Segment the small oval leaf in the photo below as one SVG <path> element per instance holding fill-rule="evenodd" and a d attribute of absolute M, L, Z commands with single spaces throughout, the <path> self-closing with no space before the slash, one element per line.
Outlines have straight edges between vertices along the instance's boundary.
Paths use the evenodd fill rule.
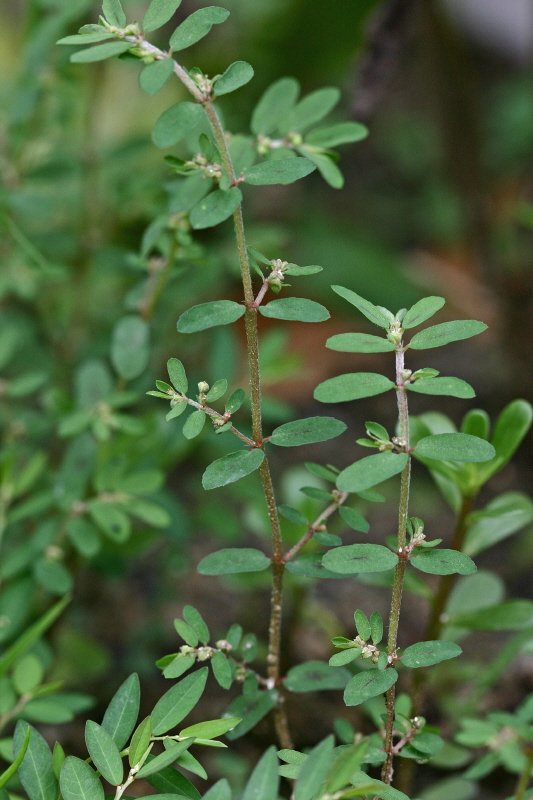
<path fill-rule="evenodd" d="M 280 426 L 273 431 L 270 437 L 270 443 L 278 446 L 289 447 L 310 444 L 329 440 L 342 434 L 347 428 L 346 424 L 334 418 L 328 417 L 312 417 L 287 423 Z"/>
<path fill-rule="evenodd" d="M 398 562 L 398 556 L 386 547 L 381 545 L 363 543 L 337 547 L 326 553 L 322 559 L 322 563 L 325 568 L 338 574 L 351 575 L 362 573 L 387 571 L 394 568 Z"/>
<path fill-rule="evenodd" d="M 221 325 L 226 325 L 234 322 L 244 315 L 245 311 L 245 307 L 241 304 L 234 301 L 224 300 L 218 300 L 193 306 L 182 314 L 178 320 L 177 325 L 178 332 L 183 333 L 193 333 Z"/>
<path fill-rule="evenodd" d="M 263 571 L 271 566 L 271 560 L 261 551 L 254 548 L 226 548 L 210 554 L 202 559 L 197 568 L 199 573 L 205 575 L 211 575 L 234 574 L 244 572 L 254 572 Z"/>

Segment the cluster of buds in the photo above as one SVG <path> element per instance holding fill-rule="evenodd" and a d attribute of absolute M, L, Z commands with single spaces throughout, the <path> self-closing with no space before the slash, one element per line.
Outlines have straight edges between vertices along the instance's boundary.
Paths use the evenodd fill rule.
<path fill-rule="evenodd" d="M 271 138 L 263 134 L 258 134 L 256 141 L 256 150 L 259 155 L 264 156 L 268 155 L 272 150 L 284 148 L 293 149 L 300 147 L 303 143 L 303 138 L 301 134 L 297 132 L 289 132 L 286 137 L 277 139 Z"/>
<path fill-rule="evenodd" d="M 288 262 L 281 259 L 275 259 L 270 262 L 271 266 L 271 272 L 267 279 L 267 281 L 271 289 L 275 292 L 279 292 L 283 285 L 285 271 L 288 266 Z"/>
<path fill-rule="evenodd" d="M 193 647 L 189 645 L 182 645 L 179 650 L 179 654 L 185 656 L 194 656 L 198 662 L 204 662 L 210 660 L 216 653 L 220 652 L 228 654 L 232 651 L 232 646 L 227 640 L 219 640 L 215 642 L 214 646 L 205 645 L 201 645 L 197 647 Z"/>
<path fill-rule="evenodd" d="M 200 171 L 206 178 L 220 180 L 222 177 L 222 169 L 221 165 L 215 162 L 211 162 L 202 154 L 196 154 L 192 159 L 185 162 L 184 167 L 197 171 Z"/>
<path fill-rule="evenodd" d="M 359 635 L 353 640 L 357 648 L 361 650 L 361 657 L 364 659 L 371 659 L 373 663 L 377 663 L 380 655 L 380 651 L 376 645 L 366 641 Z"/>
<path fill-rule="evenodd" d="M 208 98 L 211 96 L 213 90 L 214 80 L 210 78 L 197 68 L 194 68 L 190 70 L 189 74 L 205 97 Z"/>
<path fill-rule="evenodd" d="M 394 345 L 398 345 L 401 343 L 403 334 L 403 328 L 400 321 L 397 318 L 391 321 L 387 335 L 387 339 Z"/>

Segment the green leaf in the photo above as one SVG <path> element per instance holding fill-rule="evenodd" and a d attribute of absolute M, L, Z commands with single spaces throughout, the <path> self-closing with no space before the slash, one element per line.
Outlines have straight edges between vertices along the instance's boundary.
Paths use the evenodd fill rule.
<path fill-rule="evenodd" d="M 351 784 L 351 778 L 355 771 L 359 770 L 368 750 L 368 741 L 363 741 L 357 744 L 350 744 L 337 748 L 335 761 L 333 763 L 329 772 L 325 789 L 330 795 Z M 349 737 L 352 741 L 354 737 Z"/>
<path fill-rule="evenodd" d="M 128 758 L 130 767 L 134 767 L 138 765 L 145 754 L 149 747 L 152 732 L 151 723 L 151 718 L 149 715 L 141 722 L 133 734 L 129 747 Z"/>
<path fill-rule="evenodd" d="M 483 466 L 480 470 L 480 481 L 484 483 L 494 474 L 505 466 L 509 461 L 530 429 L 533 417 L 533 409 L 530 403 L 522 399 L 517 399 L 506 406 L 497 419 L 491 441 L 497 454 L 493 461 Z"/>
<path fill-rule="evenodd" d="M 322 177 L 332 188 L 339 189 L 343 187 L 344 183 L 344 177 L 331 156 L 326 154 L 313 152 L 311 149 L 304 146 L 298 149 L 311 163 L 315 165 Z"/>
<path fill-rule="evenodd" d="M 191 737 L 205 739 L 209 740 L 214 739 L 223 735 L 234 728 L 241 720 L 237 717 L 226 717 L 226 718 L 204 721 L 190 726 L 180 731 L 179 735 L 185 737 Z"/>
<path fill-rule="evenodd" d="M 141 89 L 151 96 L 155 95 L 165 84 L 173 73 L 174 65 L 172 58 L 164 58 L 151 63 L 144 66 L 139 75 L 139 84 Z"/>
<path fill-rule="evenodd" d="M 456 627 L 478 630 L 492 631 L 505 630 L 522 630 L 533 626 L 533 602 L 529 600 L 512 600 L 493 605 L 465 614 L 452 615 L 448 623 Z"/>
<path fill-rule="evenodd" d="M 299 92 L 299 84 L 294 78 L 282 78 L 271 85 L 262 95 L 252 114 L 251 127 L 252 133 L 268 135 L 274 132 L 281 121 L 285 119 L 296 102 Z"/>
<path fill-rule="evenodd" d="M 452 342 L 466 339 L 479 334 L 486 330 L 488 326 L 482 322 L 474 320 L 457 320 L 438 324 L 425 329 L 414 335 L 408 345 L 409 348 L 417 350 L 428 349 L 443 346 Z"/>
<path fill-rule="evenodd" d="M 351 290 L 345 288 L 334 284 L 331 288 L 338 294 L 354 306 L 370 321 L 377 326 L 388 330 L 390 323 L 389 318 L 377 307 Z"/>
<path fill-rule="evenodd" d="M 70 597 L 64 597 L 53 606 L 34 623 L 21 634 L 0 657 L 0 677 L 4 676 L 8 669 L 28 650 L 36 643 L 61 614 L 70 601 Z"/>
<path fill-rule="evenodd" d="M 186 605 L 183 609 L 183 617 L 190 627 L 194 629 L 201 643 L 205 645 L 209 642 L 210 635 L 209 629 L 202 616 L 197 610 L 197 609 L 190 605 Z"/>
<path fill-rule="evenodd" d="M 475 392 L 472 386 L 466 382 L 458 378 L 452 377 L 432 377 L 430 378 L 421 378 L 411 383 L 407 383 L 406 387 L 408 391 L 422 394 L 440 396 L 449 396 L 464 399 L 470 399 L 475 397 Z"/>
<path fill-rule="evenodd" d="M 73 580 L 72 576 L 63 563 L 50 558 L 45 555 L 37 559 L 34 564 L 33 570 L 36 581 L 39 585 L 52 594 L 63 595 L 72 589 Z"/>
<path fill-rule="evenodd" d="M 190 740 L 169 744 L 168 749 L 156 756 L 148 759 L 138 773 L 136 777 L 143 779 L 158 772 L 174 763 L 193 743 L 192 737 Z"/>
<path fill-rule="evenodd" d="M 303 693 L 307 692 L 344 689 L 351 674 L 346 670 L 332 667 L 325 663 L 320 661 L 309 661 L 291 668 L 283 680 L 283 685 L 290 691 L 296 693 Z"/>
<path fill-rule="evenodd" d="M 209 402 L 214 402 L 222 397 L 226 393 L 228 386 L 228 381 L 225 379 L 221 379 L 216 381 L 206 394 L 206 400 Z"/>
<path fill-rule="evenodd" d="M 327 149 L 335 147 L 342 144 L 353 143 L 365 139 L 368 135 L 368 130 L 364 125 L 354 122 L 341 122 L 325 127 L 312 130 L 305 138 L 306 144 L 311 144 L 315 146 Z"/>
<path fill-rule="evenodd" d="M 478 785 L 468 780 L 458 777 L 452 777 L 441 780 L 427 788 L 420 794 L 420 800 L 449 800 L 449 798 L 454 798 L 454 800 L 473 800 L 478 796 Z"/>
<path fill-rule="evenodd" d="M 301 132 L 315 124 L 329 114 L 332 109 L 336 106 L 340 98 L 340 91 L 334 87 L 325 87 L 312 92 L 306 96 L 297 103 L 283 120 L 280 130 L 283 134 L 295 131 Z"/>
<path fill-rule="evenodd" d="M 408 647 L 400 654 L 401 662 L 405 667 L 415 668 L 428 667 L 458 656 L 462 653 L 462 648 L 453 642 L 438 640 L 434 641 L 429 641 L 419 642 Z"/>
<path fill-rule="evenodd" d="M 115 39 L 114 34 L 108 32 L 101 26 L 99 30 L 91 33 L 81 34 L 64 37 L 55 43 L 59 45 L 80 45 L 91 44 L 110 39 Z"/>
<path fill-rule="evenodd" d="M 469 515 L 466 538 L 463 549 L 469 556 L 474 556 L 522 529 L 533 521 L 533 503 L 527 495 L 516 492 L 508 492 L 495 498 L 484 510 Z"/>
<path fill-rule="evenodd" d="M 99 529 L 115 542 L 125 542 L 131 533 L 131 525 L 130 520 L 126 513 L 120 508 L 109 503 L 95 500 L 90 502 L 89 507 L 89 512 L 93 521 L 95 522 Z"/>
<path fill-rule="evenodd" d="M 359 372 L 340 375 L 322 382 L 316 388 L 314 392 L 314 398 L 320 402 L 331 403 L 345 402 L 375 396 L 393 389 L 396 385 L 383 374 Z"/>
<path fill-rule="evenodd" d="M 231 789 L 226 779 L 221 779 L 208 790 L 207 793 L 203 795 L 203 800 L 231 800 Z"/>
<path fill-rule="evenodd" d="M 416 548 L 411 556 L 410 562 L 415 567 L 421 571 L 429 574 L 446 575 L 457 573 L 463 575 L 473 574 L 476 570 L 476 566 L 470 557 L 459 551 L 451 549 L 426 549 Z"/>
<path fill-rule="evenodd" d="M 140 687 L 138 675 L 133 672 L 121 685 L 111 700 L 105 712 L 102 722 L 102 727 L 109 733 L 119 750 L 124 747 L 134 729 L 138 717 L 140 702 Z"/>
<path fill-rule="evenodd" d="M 142 28 L 145 33 L 159 29 L 169 21 L 181 5 L 182 0 L 152 0 L 143 18 L 142 24 Z"/>
<path fill-rule="evenodd" d="M 134 45 L 130 42 L 118 41 L 112 41 L 73 53 L 70 57 L 70 61 L 74 63 L 83 63 L 98 62 L 121 54 L 131 49 Z"/>
<path fill-rule="evenodd" d="M 371 638 L 374 645 L 378 645 L 383 638 L 384 626 L 383 620 L 381 616 L 378 612 L 373 612 L 370 618 L 371 634 Z"/>
<path fill-rule="evenodd" d="M 190 308 L 181 315 L 178 320 L 177 327 L 178 332 L 183 333 L 193 333 L 221 325 L 231 324 L 243 316 L 245 312 L 245 307 L 241 304 L 234 301 L 226 300 L 219 300 L 197 305 Z"/>
<path fill-rule="evenodd" d="M 217 79 L 214 85 L 214 92 L 215 96 L 220 96 L 235 91 L 248 83 L 254 77 L 254 71 L 251 65 L 244 61 L 236 61 L 227 68 L 221 77 Z"/>
<path fill-rule="evenodd" d="M 314 800 L 321 794 L 322 786 L 330 769 L 334 754 L 334 736 L 329 736 L 313 748 L 308 755 L 301 770 L 294 789 L 294 800 Z"/>
<path fill-rule="evenodd" d="M 339 510 L 339 514 L 343 521 L 353 530 L 364 533 L 368 532 L 370 526 L 366 519 L 359 513 L 353 509 L 342 505 Z"/>
<path fill-rule="evenodd" d="M 335 438 L 343 433 L 347 428 L 346 424 L 334 418 L 328 417 L 312 417 L 304 419 L 298 420 L 284 424 L 274 429 L 270 437 L 270 443 L 277 446 L 288 447 L 304 445 L 325 441 Z"/>
<path fill-rule="evenodd" d="M 197 647 L 199 640 L 197 635 L 193 628 L 184 621 L 180 619 L 176 619 L 174 622 L 174 626 L 178 634 L 186 643 L 188 645 L 192 647 Z"/>
<path fill-rule="evenodd" d="M 172 35 L 170 41 L 170 46 L 173 51 L 179 51 L 189 47 L 200 40 L 209 33 L 213 25 L 223 23 L 229 15 L 229 11 L 221 7 L 213 6 L 209 6 L 195 11 L 178 26 Z"/>
<path fill-rule="evenodd" d="M 308 158 L 298 157 L 274 159 L 265 161 L 257 164 L 248 169 L 245 176 L 247 183 L 251 185 L 273 185 L 277 184 L 286 185 L 294 182 L 308 175 L 315 170 L 315 166 Z"/>
<path fill-rule="evenodd" d="M 424 437 L 418 441 L 414 452 L 418 457 L 447 461 L 470 462 L 483 462 L 492 459 L 495 454 L 494 447 L 484 439 L 464 433 L 443 433 Z"/>
<path fill-rule="evenodd" d="M 153 735 L 159 735 L 166 733 L 180 723 L 196 705 L 203 693 L 209 670 L 205 667 L 189 675 L 180 681 L 164 694 L 156 704 L 151 714 Z"/>
<path fill-rule="evenodd" d="M 150 357 L 149 336 L 149 327 L 145 320 L 136 315 L 130 315 L 120 319 L 113 329 L 111 348 L 111 360 L 115 369 L 120 377 L 130 381 L 142 374 L 146 368 Z"/>
<path fill-rule="evenodd" d="M 263 755 L 256 765 L 244 789 L 241 800 L 277 800 L 279 785 L 278 761 L 274 747 L 270 747 Z"/>
<path fill-rule="evenodd" d="M 18 769 L 18 775 L 24 789 L 31 800 L 56 800 L 58 791 L 57 782 L 53 771 L 52 754 L 44 738 L 31 726 L 23 720 L 19 720 L 16 725 L 13 741 L 13 752 L 16 760 L 19 753 L 26 747 L 25 755 Z M 29 732 L 29 742 L 26 744 Z"/>
<path fill-rule="evenodd" d="M 167 362 L 167 368 L 170 379 L 175 389 L 182 394 L 186 396 L 188 389 L 188 382 L 184 366 L 180 360 L 176 358 L 170 358 Z"/>
<path fill-rule="evenodd" d="M 163 672 L 164 677 L 168 679 L 174 679 L 179 677 L 189 670 L 189 668 L 195 664 L 195 657 L 193 656 L 184 655 L 180 653 L 166 666 Z"/>
<path fill-rule="evenodd" d="M 244 390 L 239 388 L 234 391 L 230 396 L 227 401 L 225 405 L 225 411 L 231 414 L 236 413 L 242 405 L 246 397 Z"/>
<path fill-rule="evenodd" d="M 31 731 L 30 726 L 27 726 L 22 744 L 15 758 L 8 768 L 3 771 L 0 775 L 0 791 L 3 789 L 17 772 L 26 754 L 29 744 Z M 9 799 L 6 794 L 6 800 L 10 800 Z"/>
<path fill-rule="evenodd" d="M 181 800 L 185 798 L 192 800 L 200 800 L 200 794 L 190 781 L 172 767 L 167 767 L 159 772 L 147 777 L 147 782 L 156 789 L 161 792 L 165 792 L 171 794 L 178 794 Z"/>
<path fill-rule="evenodd" d="M 326 347 L 332 350 L 343 352 L 364 353 L 378 353 L 395 351 L 394 345 L 385 338 L 369 334 L 361 333 L 345 333 L 335 335 L 329 338 L 326 342 Z"/>
<path fill-rule="evenodd" d="M 377 779 L 369 777 L 365 772 L 355 772 L 351 777 L 351 784 L 355 787 L 352 791 L 352 796 L 370 796 L 384 800 L 410 800 L 404 793 Z M 452 797 L 456 800 L 463 800 L 452 793 L 446 798 Z"/>
<path fill-rule="evenodd" d="M 176 144 L 195 129 L 204 118 L 204 113 L 201 105 L 193 102 L 185 101 L 181 101 L 163 112 L 156 122 L 152 134 L 152 139 L 155 145 L 160 148 L 167 148 Z"/>
<path fill-rule="evenodd" d="M 242 192 L 235 186 L 226 191 L 217 189 L 198 202 L 193 208 L 190 213 L 190 219 L 191 225 L 195 230 L 213 227 L 229 218 L 240 205 L 242 201 Z"/>
<path fill-rule="evenodd" d="M 309 526 L 309 522 L 306 516 L 293 507 L 284 504 L 278 505 L 278 511 L 280 516 L 296 525 L 307 527 Z"/>
<path fill-rule="evenodd" d="M 317 274 L 323 271 L 323 267 L 316 265 L 299 266 L 294 264 L 289 264 L 285 270 L 285 274 L 289 276 L 301 277 L 306 276 Z"/>
<path fill-rule="evenodd" d="M 247 476 L 258 469 L 261 465 L 264 459 L 265 455 L 263 450 L 256 448 L 248 451 L 242 450 L 231 453 L 211 463 L 206 469 L 202 477 L 202 484 L 204 489 L 209 490 L 221 487 L 239 480 Z"/>
<path fill-rule="evenodd" d="M 406 311 L 401 324 L 404 329 L 410 329 L 421 324 L 438 312 L 445 304 L 445 299 L 438 296 L 430 296 L 421 299 Z"/>
<path fill-rule="evenodd" d="M 356 706 L 372 698 L 383 694 L 395 684 L 398 678 L 398 674 L 396 670 L 392 668 L 388 668 L 384 670 L 373 669 L 360 673 L 353 677 L 346 687 L 344 694 L 344 701 L 347 706 Z"/>
<path fill-rule="evenodd" d="M 222 652 L 216 652 L 211 659 L 211 666 L 214 678 L 223 689 L 227 690 L 231 687 L 233 680 L 233 671 L 230 662 Z"/>
<path fill-rule="evenodd" d="M 190 440 L 198 436 L 203 429 L 206 419 L 206 414 L 200 409 L 193 411 L 187 419 L 183 427 L 183 435 Z"/>
<path fill-rule="evenodd" d="M 32 692 L 41 682 L 43 678 L 44 670 L 42 663 L 35 655 L 30 653 L 18 661 L 13 671 L 11 680 L 14 687 L 18 694 L 22 695 Z"/>
<path fill-rule="evenodd" d="M 63 800 L 104 800 L 104 790 L 100 781 L 94 770 L 84 761 L 72 756 L 68 756 L 63 763 L 60 775 L 60 786 Z"/>
<path fill-rule="evenodd" d="M 408 455 L 404 453 L 397 454 L 389 452 L 384 452 L 365 457 L 344 469 L 338 476 L 337 485 L 340 491 L 355 492 L 360 492 L 379 484 L 402 471 L 408 462 Z"/>
<path fill-rule="evenodd" d="M 125 14 L 120 0 L 103 0 L 102 9 L 103 17 L 112 25 L 119 27 L 124 27 L 127 23 L 127 18 Z"/>
<path fill-rule="evenodd" d="M 362 610 L 358 609 L 354 613 L 354 620 L 356 628 L 358 634 L 364 641 L 368 641 L 370 639 L 371 633 L 370 621 L 369 620 Z"/>
<path fill-rule="evenodd" d="M 327 309 L 319 303 L 305 298 L 292 297 L 288 297 L 272 301 L 263 306 L 259 306 L 259 311 L 264 317 L 290 321 L 296 321 L 313 323 L 325 321 L 329 319 L 330 315 Z"/>
<path fill-rule="evenodd" d="M 117 786 L 122 782 L 124 775 L 123 765 L 119 750 L 115 743 L 108 732 L 94 721 L 87 720 L 85 730 L 85 740 L 88 752 L 91 757 L 95 767 L 99 771 L 103 778 L 111 784 Z"/>
<path fill-rule="evenodd" d="M 352 575 L 360 573 L 387 571 L 394 568 L 398 562 L 398 556 L 383 545 L 363 543 L 336 547 L 325 554 L 322 559 L 322 563 L 325 568 L 335 573 L 346 575 Z"/>
<path fill-rule="evenodd" d="M 227 548 L 215 552 L 208 555 L 201 560 L 197 568 L 199 573 L 205 575 L 211 575 L 234 574 L 242 572 L 250 572 L 263 571 L 271 566 L 271 561 L 263 552 L 253 548 Z"/>
<path fill-rule="evenodd" d="M 299 557 L 289 561 L 286 567 L 287 571 L 297 576 L 306 578 L 335 579 L 341 578 L 338 574 L 326 569 L 322 562 L 322 556 L 318 553 L 311 553 Z"/>

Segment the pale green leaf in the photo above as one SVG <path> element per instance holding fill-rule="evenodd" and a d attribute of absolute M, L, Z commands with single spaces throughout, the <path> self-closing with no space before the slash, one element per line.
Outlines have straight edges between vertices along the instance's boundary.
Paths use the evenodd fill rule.
<path fill-rule="evenodd" d="M 145 754 L 149 747 L 152 732 L 151 723 L 151 718 L 149 715 L 141 722 L 133 734 L 129 747 L 128 758 L 130 767 L 137 766 Z"/>
<path fill-rule="evenodd" d="M 137 774 L 138 779 L 143 779 L 158 772 L 174 763 L 193 743 L 193 738 L 189 740 L 169 744 L 168 749 L 156 756 L 147 760 Z"/>
<path fill-rule="evenodd" d="M 294 693 L 302 693 L 315 691 L 336 690 L 343 689 L 351 675 L 348 671 L 332 667 L 321 661 L 309 661 L 291 668 L 283 680 L 283 685 L 290 691 Z"/>
<path fill-rule="evenodd" d="M 295 321 L 315 323 L 324 321 L 329 319 L 330 315 L 327 309 L 319 303 L 305 298 L 292 297 L 288 297 L 272 301 L 263 306 L 259 306 L 259 312 L 265 317 L 289 321 Z"/>
<path fill-rule="evenodd" d="M 401 324 L 404 329 L 409 329 L 417 326 L 421 324 L 431 317 L 436 313 L 444 306 L 445 302 L 444 298 L 437 296 L 431 296 L 423 298 L 406 311 Z"/>
<path fill-rule="evenodd" d="M 334 548 L 326 553 L 322 559 L 323 566 L 330 571 L 341 575 L 352 575 L 361 573 L 386 571 L 394 568 L 398 562 L 398 556 L 386 547 L 382 545 L 363 543 L 343 546 Z"/>
<path fill-rule="evenodd" d="M 233 728 L 241 721 L 239 717 L 226 717 L 221 719 L 209 720 L 194 724 L 180 731 L 179 735 L 185 737 L 191 737 L 205 739 L 214 739 L 223 735 Z"/>
<path fill-rule="evenodd" d="M 334 284 L 331 289 L 354 306 L 370 321 L 377 326 L 389 330 L 390 319 L 376 306 L 351 290 L 345 288 Z"/>
<path fill-rule="evenodd" d="M 219 300 L 201 304 L 194 306 L 183 313 L 178 320 L 177 327 L 178 332 L 183 333 L 193 333 L 217 326 L 230 324 L 234 322 L 244 315 L 245 311 L 245 307 L 240 303 L 234 301 L 224 300 Z"/>
<path fill-rule="evenodd" d="M 126 380 L 131 380 L 142 374 L 146 368 L 150 357 L 149 328 L 147 322 L 137 315 L 129 315 L 119 320 L 114 327 L 111 344 L 111 360 L 118 375 Z"/>
<path fill-rule="evenodd" d="M 475 392 L 472 386 L 466 382 L 458 378 L 452 377 L 431 377 L 429 378 L 421 378 L 411 383 L 407 383 L 406 387 L 408 391 L 422 394 L 438 396 L 449 396 L 464 399 L 470 399 L 475 397 Z"/>
<path fill-rule="evenodd" d="M 329 736 L 313 748 L 308 755 L 304 763 L 306 765 L 301 770 L 294 789 L 294 800 L 314 800 L 321 795 L 322 786 L 326 778 L 333 760 L 334 750 L 334 736 Z"/>
<path fill-rule="evenodd" d="M 183 435 L 190 440 L 198 436 L 202 431 L 206 421 L 206 415 L 204 411 L 198 410 L 193 411 L 187 419 L 183 427 Z"/>
<path fill-rule="evenodd" d="M 163 112 L 156 122 L 152 134 L 152 139 L 155 145 L 160 148 L 167 148 L 176 144 L 195 129 L 200 123 L 204 117 L 204 112 L 202 106 L 196 103 L 187 101 L 181 101 Z"/>
<path fill-rule="evenodd" d="M 242 450 L 231 453 L 211 463 L 206 469 L 202 477 L 202 486 L 207 490 L 218 488 L 237 481 L 247 476 L 258 469 L 261 465 L 265 456 L 263 449 L 256 448 L 248 451 Z"/>
<path fill-rule="evenodd" d="M 279 184 L 284 185 L 292 183 L 308 175 L 315 170 L 315 166 L 309 159 L 302 157 L 286 158 L 274 159 L 261 162 L 253 166 L 246 171 L 246 183 L 253 185 L 272 185 Z"/>
<path fill-rule="evenodd" d="M 223 23 L 229 15 L 229 11 L 221 7 L 215 6 L 209 6 L 195 11 L 178 26 L 172 35 L 170 41 L 170 46 L 173 51 L 179 51 L 189 47 L 200 40 L 209 33 L 213 25 Z"/>
<path fill-rule="evenodd" d="M 78 45 L 93 44 L 98 42 L 115 38 L 114 34 L 110 33 L 103 28 L 99 30 L 91 33 L 72 35 L 64 37 L 55 43 L 59 45 Z"/>
<path fill-rule="evenodd" d="M 394 345 L 385 338 L 369 334 L 361 333 L 345 333 L 335 335 L 329 338 L 326 342 L 326 347 L 332 350 L 343 352 L 366 353 L 378 353 L 395 351 Z"/>
<path fill-rule="evenodd" d="M 105 712 L 102 722 L 102 726 L 109 734 L 119 749 L 124 747 L 136 725 L 140 703 L 140 687 L 138 675 L 133 672 L 121 685 L 110 702 Z"/>
<path fill-rule="evenodd" d="M 272 445 L 287 447 L 305 445 L 325 441 L 335 438 L 343 433 L 347 428 L 346 424 L 334 418 L 328 417 L 312 417 L 283 424 L 274 430 L 271 435 L 269 440 Z"/>
<path fill-rule="evenodd" d="M 75 757 L 69 756 L 64 761 L 61 769 L 60 778 L 60 786 L 63 800 L 104 800 L 104 789 L 95 771 L 84 761 Z"/>
<path fill-rule="evenodd" d="M 279 130 L 283 133 L 288 133 L 294 131 L 301 132 L 315 124 L 329 114 L 332 109 L 336 106 L 340 98 L 340 91 L 335 87 L 325 87 L 312 92 L 300 100 L 291 110 L 283 120 Z"/>
<path fill-rule="evenodd" d="M 259 760 L 245 786 L 241 800 L 277 800 L 278 796 L 279 779 L 278 768 L 278 761 L 274 747 L 270 747 Z"/>
<path fill-rule="evenodd" d="M 493 631 L 506 630 L 521 630 L 533 627 L 533 601 L 525 600 L 511 600 L 464 614 L 454 614 L 448 622 L 455 627 L 477 630 Z"/>
<path fill-rule="evenodd" d="M 205 575 L 211 575 L 234 574 L 244 572 L 250 572 L 263 571 L 267 569 L 271 566 L 271 560 L 261 551 L 254 548 L 227 548 L 215 552 L 208 555 L 203 558 L 198 565 L 198 573 Z"/>
<path fill-rule="evenodd" d="M 170 358 L 167 362 L 167 368 L 170 379 L 175 389 L 182 394 L 186 395 L 188 390 L 188 383 L 185 369 L 181 361 L 176 358 Z"/>
<path fill-rule="evenodd" d="M 364 125 L 354 122 L 342 122 L 321 128 L 314 129 L 306 135 L 305 142 L 315 146 L 327 149 L 343 144 L 356 142 L 365 139 L 368 135 L 368 130 Z"/>
<path fill-rule="evenodd" d="M 273 133 L 277 128 L 280 122 L 285 119 L 296 102 L 299 92 L 299 84 L 294 78 L 282 78 L 266 89 L 255 108 L 252 116 L 251 129 L 254 134 L 262 134 L 267 135 Z"/>
<path fill-rule="evenodd" d="M 400 656 L 402 664 L 407 667 L 414 668 L 428 667 L 458 656 L 462 653 L 462 648 L 453 642 L 441 640 L 419 642 L 408 647 L 402 652 Z"/>
<path fill-rule="evenodd" d="M 169 78 L 173 74 L 174 64 L 172 58 L 165 58 L 156 61 L 150 64 L 145 65 L 139 75 L 139 84 L 142 90 L 151 96 L 156 94 L 165 84 Z"/>
<path fill-rule="evenodd" d="M 438 324 L 425 329 L 414 335 L 408 345 L 412 349 L 420 350 L 433 348 L 443 346 L 452 342 L 466 339 L 479 334 L 487 329 L 487 325 L 482 322 L 474 320 L 457 320 Z"/>
<path fill-rule="evenodd" d="M 337 486 L 341 491 L 354 492 L 362 492 L 388 479 L 401 472 L 408 462 L 408 455 L 404 453 L 381 452 L 361 459 L 343 470 L 337 478 Z"/>
<path fill-rule="evenodd" d="M 129 50 L 133 47 L 132 43 L 121 41 L 112 41 L 73 53 L 70 57 L 70 61 L 74 63 L 87 63 L 101 61 L 121 54 Z"/>
<path fill-rule="evenodd" d="M 242 193 L 237 187 L 233 186 L 228 191 L 224 191 L 217 189 L 198 202 L 193 208 L 190 213 L 190 218 L 191 226 L 195 229 L 203 229 L 213 227 L 221 223 L 230 217 L 240 205 L 242 201 Z"/>
<path fill-rule="evenodd" d="M 159 29 L 169 21 L 181 5 L 182 0 L 152 0 L 143 18 L 142 25 L 143 32 L 150 32 Z"/>
<path fill-rule="evenodd" d="M 205 667 L 182 679 L 163 695 L 156 704 L 151 714 L 153 735 L 159 735 L 166 733 L 179 724 L 196 705 L 203 693 L 209 670 Z"/>
<path fill-rule="evenodd" d="M 492 459 L 495 453 L 494 447 L 487 441 L 478 437 L 462 433 L 443 433 L 424 437 L 419 440 L 415 449 L 416 455 L 422 458 L 447 461 L 470 462 L 483 462 Z"/>
<path fill-rule="evenodd" d="M 102 12 L 104 17 L 112 26 L 123 27 L 127 25 L 127 19 L 122 6 L 121 0 L 103 0 L 102 5 Z"/>
<path fill-rule="evenodd" d="M 398 674 L 396 670 L 392 668 L 388 668 L 384 670 L 371 669 L 360 673 L 352 678 L 346 687 L 344 694 L 344 701 L 347 706 L 356 706 L 372 698 L 386 693 L 396 682 L 398 678 Z"/>
<path fill-rule="evenodd" d="M 219 96 L 227 94 L 236 90 L 247 84 L 254 77 L 254 71 L 251 65 L 244 61 L 236 61 L 227 68 L 220 78 L 217 79 L 214 85 L 214 92 L 215 96 Z"/>
<path fill-rule="evenodd" d="M 314 392 L 314 398 L 320 402 L 331 403 L 346 402 L 378 395 L 393 389 L 395 385 L 390 379 L 383 375 L 375 373 L 358 372 L 340 375 L 322 382 L 316 388 Z"/>

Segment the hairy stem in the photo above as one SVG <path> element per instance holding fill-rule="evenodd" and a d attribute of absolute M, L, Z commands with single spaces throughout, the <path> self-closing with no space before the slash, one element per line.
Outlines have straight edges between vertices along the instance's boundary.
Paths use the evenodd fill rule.
<path fill-rule="evenodd" d="M 389 621 L 387 652 L 389 656 L 394 656 L 396 651 L 404 578 L 407 561 L 401 557 L 396 567 L 394 576 Z M 396 351 L 396 390 L 399 420 L 399 434 L 402 446 L 407 450 L 409 449 L 409 420 L 407 396 L 404 381 L 404 349 L 400 343 Z M 386 693 L 386 709 L 385 738 L 384 747 L 386 754 L 381 776 L 383 781 L 390 784 L 393 777 L 393 762 L 394 758 L 393 737 L 395 690 L 394 685 Z M 406 547 L 410 481 L 411 458 L 409 458 L 401 474 L 400 498 L 399 505 L 397 542 L 398 552 L 402 553 Z"/>

